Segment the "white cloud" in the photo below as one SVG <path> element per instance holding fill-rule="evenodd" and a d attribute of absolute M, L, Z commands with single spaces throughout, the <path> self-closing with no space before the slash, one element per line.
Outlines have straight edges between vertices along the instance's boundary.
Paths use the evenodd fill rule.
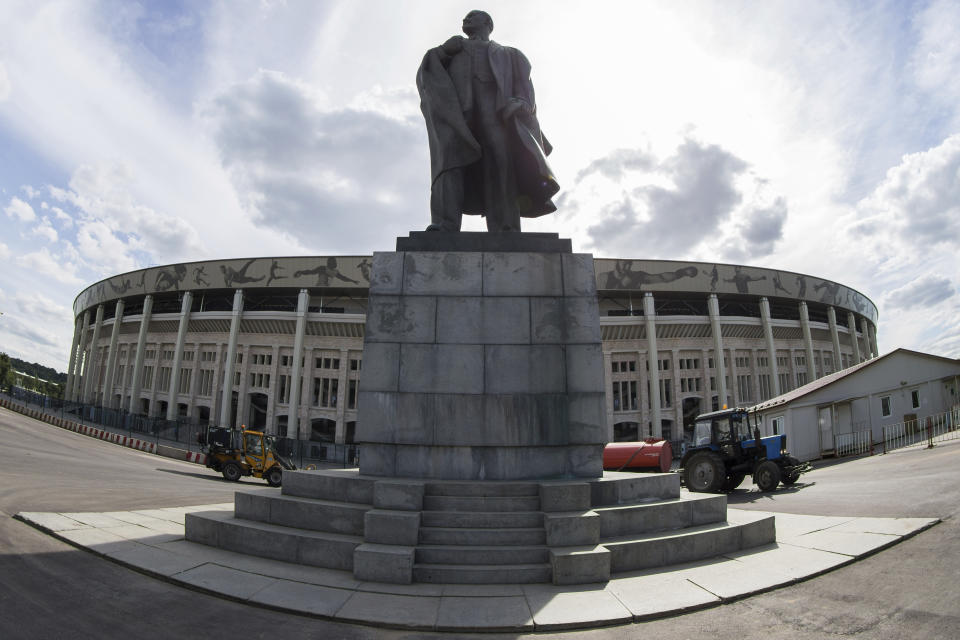
<path fill-rule="evenodd" d="M 63 227 L 68 228 L 72 227 L 74 223 L 73 218 L 62 209 L 56 206 L 54 206 L 49 209 L 54 213 L 55 219 L 61 222 Z M 45 205 L 47 203 L 42 203 Z"/>
<path fill-rule="evenodd" d="M 599 212 L 598 221 L 585 229 L 593 245 L 602 255 L 630 256 L 635 255 L 664 258 L 694 257 L 700 252 L 720 253 L 729 260 L 762 257 L 770 254 L 782 236 L 788 209 L 784 197 L 771 195 L 766 181 L 759 179 L 745 161 L 716 144 L 707 144 L 687 135 L 669 157 L 660 160 L 648 148 L 619 149 L 590 163 L 579 171 L 571 189 L 561 197 L 561 206 L 572 216 L 585 209 Z"/>
<path fill-rule="evenodd" d="M 0 61 L 0 102 L 8 101 L 11 93 L 11 85 L 6 68 L 2 61 Z"/>
<path fill-rule="evenodd" d="M 949 137 L 938 146 L 922 152 L 905 155 L 899 165 L 890 169 L 882 182 L 871 195 L 857 204 L 857 221 L 850 230 L 856 235 L 871 236 L 894 236 L 904 244 L 920 249 L 933 245 L 955 243 L 960 236 L 960 134 Z"/>
<path fill-rule="evenodd" d="M 937 305 L 956 295 L 957 290 L 949 278 L 930 273 L 926 273 L 900 287 L 887 292 L 883 299 L 887 309 L 896 309 L 925 308 Z"/>
<path fill-rule="evenodd" d="M 20 292 L 12 296 L 12 302 L 23 315 L 37 321 L 50 321 L 56 323 L 69 323 L 72 319 L 72 312 L 67 308 L 42 294 L 34 292 Z"/>
<path fill-rule="evenodd" d="M 0 241 L 0 260 L 6 260 L 10 257 L 11 253 L 9 247 L 4 243 Z"/>
<path fill-rule="evenodd" d="M 8 205 L 4 210 L 9 217 L 17 219 L 23 222 L 29 222 L 36 219 L 36 215 L 30 204 L 14 196 Z"/>
<path fill-rule="evenodd" d="M 19 256 L 15 261 L 18 265 L 32 270 L 38 274 L 50 277 L 59 282 L 71 285 L 78 285 L 83 282 L 76 274 L 76 266 L 52 254 L 45 246 L 36 251 Z"/>
<path fill-rule="evenodd" d="M 59 202 L 68 203 L 80 211 L 81 219 L 77 224 L 77 245 L 84 260 L 99 270 L 108 269 L 131 269 L 137 266 L 136 252 L 144 252 L 165 261 L 185 258 L 199 251 L 199 235 L 193 225 L 177 215 L 165 215 L 138 202 L 133 192 L 134 180 L 129 167 L 119 163 L 105 163 L 96 165 L 81 165 L 72 175 L 68 189 L 49 186 L 50 195 Z M 65 227 L 73 224 L 71 216 L 55 205 L 53 209 L 56 218 L 65 222 Z"/>
<path fill-rule="evenodd" d="M 385 116 L 371 97 L 363 99 L 364 108 L 326 109 L 325 99 L 315 87 L 279 72 L 262 70 L 246 81 L 229 87 L 214 99 L 205 112 L 220 152 L 223 165 L 229 172 L 239 196 L 258 225 L 298 236 L 304 244 L 321 251 L 365 251 L 409 230 L 408 223 L 412 218 L 425 225 L 428 166 L 422 124 L 394 113 Z"/>
<path fill-rule="evenodd" d="M 32 234 L 45 239 L 51 243 L 55 243 L 58 239 L 58 234 L 51 224 L 49 218 L 43 217 L 38 225 L 35 226 L 31 232 Z"/>

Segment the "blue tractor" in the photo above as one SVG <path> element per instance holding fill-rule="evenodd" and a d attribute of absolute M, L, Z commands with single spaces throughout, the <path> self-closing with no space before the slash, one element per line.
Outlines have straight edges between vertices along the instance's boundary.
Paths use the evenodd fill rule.
<path fill-rule="evenodd" d="M 747 409 L 737 408 L 722 410 L 700 415 L 695 422 L 693 443 L 686 451 L 681 461 L 683 479 L 688 490 L 698 492 L 730 492 L 737 488 L 747 476 L 751 476 L 761 491 L 774 491 L 781 482 L 788 486 L 796 483 L 801 474 L 809 469 L 809 463 L 801 463 L 786 452 L 786 435 L 775 435 L 761 438 L 759 428 L 753 416 Z"/>

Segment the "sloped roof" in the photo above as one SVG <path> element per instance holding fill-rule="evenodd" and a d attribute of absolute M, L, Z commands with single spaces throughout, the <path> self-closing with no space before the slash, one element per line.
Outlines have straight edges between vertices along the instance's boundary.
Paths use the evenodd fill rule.
<path fill-rule="evenodd" d="M 897 353 L 903 353 L 922 357 L 935 359 L 955 364 L 960 364 L 960 359 L 955 359 L 924 353 L 903 348 L 899 348 L 880 356 L 863 362 L 820 378 L 788 392 L 767 400 L 751 407 L 750 411 L 761 411 L 786 404 L 794 400 L 826 387 L 859 371 L 873 365 Z"/>

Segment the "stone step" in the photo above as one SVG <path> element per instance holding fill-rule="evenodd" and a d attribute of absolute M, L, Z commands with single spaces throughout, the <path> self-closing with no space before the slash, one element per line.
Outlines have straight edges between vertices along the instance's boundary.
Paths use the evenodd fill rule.
<path fill-rule="evenodd" d="M 530 584 L 551 582 L 552 573 L 549 563 L 519 564 L 491 566 L 415 563 L 413 569 L 413 582 L 449 584 Z"/>
<path fill-rule="evenodd" d="M 600 507 L 593 509 L 600 517 L 600 537 L 607 538 L 680 529 L 687 527 L 722 522 L 726 519 L 727 500 L 725 495 L 693 494 L 684 494 L 681 498 L 607 507 Z"/>
<path fill-rule="evenodd" d="M 549 561 L 549 549 L 545 546 L 435 545 L 420 545 L 416 546 L 414 563 L 433 564 L 491 565 L 526 564 L 537 564 Z"/>
<path fill-rule="evenodd" d="M 252 493 L 236 492 L 235 497 L 235 516 L 240 519 L 253 520 L 290 527 L 350 535 L 364 536 L 364 514 L 373 507 L 369 505 L 315 499 L 269 493 Z"/>
<path fill-rule="evenodd" d="M 680 473 L 642 473 L 605 471 L 603 477 L 591 482 L 591 502 L 594 507 L 630 504 L 645 501 L 676 498 L 680 496 Z"/>
<path fill-rule="evenodd" d="M 283 495 L 361 504 L 373 504 L 374 478 L 360 476 L 356 469 L 334 469 L 330 470 L 306 471 L 299 470 L 284 472 L 282 490 Z"/>
<path fill-rule="evenodd" d="M 537 511 L 477 512 L 450 511 L 422 511 L 421 516 L 421 526 L 428 527 L 455 528 L 534 528 L 543 526 L 543 514 Z"/>
<path fill-rule="evenodd" d="M 309 531 L 249 520 L 237 519 L 229 512 L 199 512 L 187 514 L 185 518 L 185 536 L 187 540 L 240 553 L 289 562 L 327 568 L 352 571 L 354 549 L 363 542 L 362 537 L 325 532 Z"/>
<path fill-rule="evenodd" d="M 600 544 L 611 552 L 611 572 L 618 572 L 652 568 L 695 561 L 774 542 L 775 538 L 774 516 L 741 512 L 734 517 L 723 522 L 697 526 L 670 532 L 661 532 L 601 539 Z"/>
<path fill-rule="evenodd" d="M 419 533 L 419 543 L 431 545 L 449 545 L 512 546 L 542 545 L 546 544 L 546 534 L 543 527 L 527 528 L 457 528 L 426 527 L 421 526 Z"/>
<path fill-rule="evenodd" d="M 433 496 L 512 497 L 524 496 L 529 497 L 539 495 L 539 485 L 535 483 L 491 482 L 430 482 L 425 485 L 424 495 Z"/>
<path fill-rule="evenodd" d="M 423 511 L 492 512 L 533 511 L 538 511 L 540 506 L 540 500 L 538 496 L 513 496 L 501 497 L 479 496 L 425 496 L 423 498 Z"/>

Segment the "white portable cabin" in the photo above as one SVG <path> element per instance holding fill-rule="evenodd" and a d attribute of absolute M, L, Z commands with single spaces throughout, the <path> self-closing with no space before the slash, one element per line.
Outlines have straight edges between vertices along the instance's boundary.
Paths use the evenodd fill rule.
<path fill-rule="evenodd" d="M 901 423 L 923 425 L 926 418 L 949 411 L 960 403 L 960 360 L 943 357 L 900 348 L 881 356 L 826 376 L 786 393 L 763 402 L 753 407 L 761 421 L 764 435 L 787 434 L 787 447 L 791 454 L 804 461 L 836 454 L 837 436 L 870 430 L 873 442 L 882 442 L 883 427 Z"/>

